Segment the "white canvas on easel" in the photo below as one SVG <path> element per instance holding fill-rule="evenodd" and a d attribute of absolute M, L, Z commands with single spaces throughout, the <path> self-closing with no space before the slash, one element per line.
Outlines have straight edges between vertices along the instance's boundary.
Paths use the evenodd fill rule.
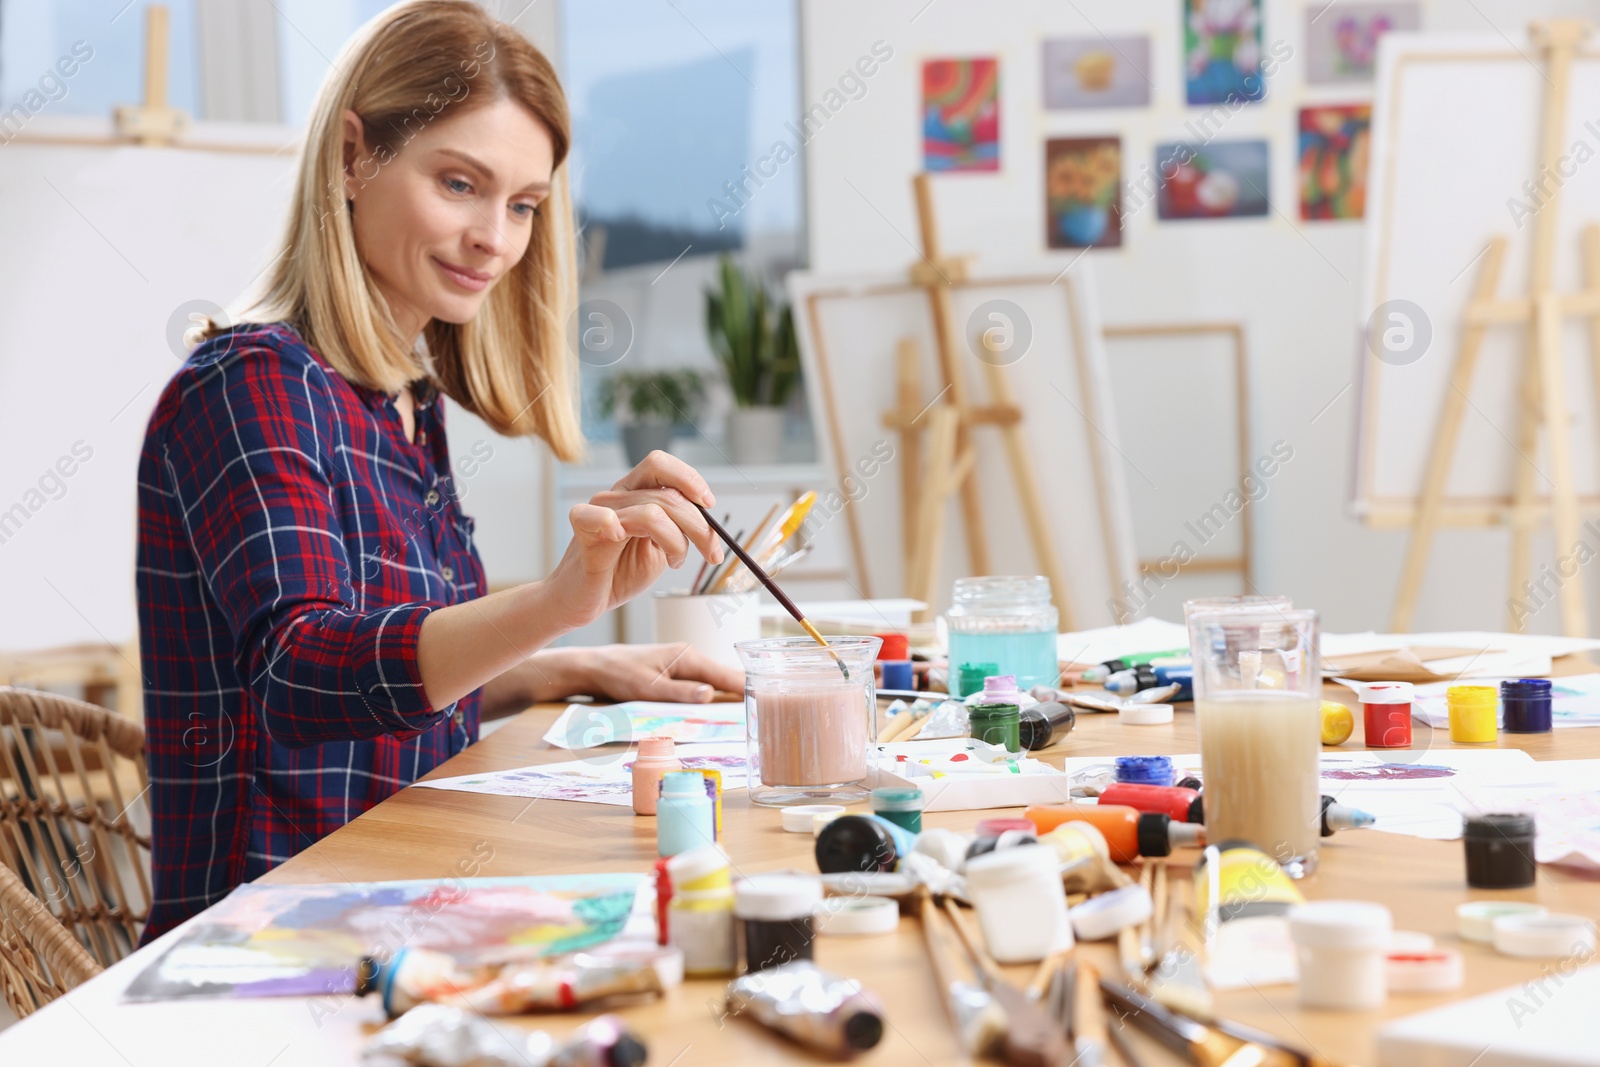
<path fill-rule="evenodd" d="M 984 268 L 951 290 L 954 322 L 963 335 L 960 364 L 974 405 L 988 404 L 987 381 L 973 351 L 975 323 L 988 323 L 978 310 L 987 300 L 1009 300 L 1026 315 L 1032 334 L 1026 355 L 1001 367 L 1014 402 L 1022 409 L 1021 428 L 1040 483 L 1047 522 L 1067 576 L 1073 612 L 1080 627 L 1113 622 L 1124 584 L 1136 578 L 1136 552 L 1091 271 L 1080 261 L 1054 285 L 1044 268 Z M 902 339 L 913 338 L 922 361 L 925 403 L 933 403 L 941 386 L 928 292 L 897 276 L 826 277 L 798 271 L 788 277 L 811 408 L 827 466 L 841 478 L 885 443 L 899 453 L 898 437 L 883 419 L 897 404 L 895 353 Z M 905 577 L 905 521 L 900 480 L 909 473 L 893 460 L 881 465 L 872 478 L 853 477 L 860 488 L 853 503 L 857 585 L 865 572 L 871 596 L 899 595 Z M 983 491 L 983 517 L 994 574 L 1039 573 L 997 426 L 976 426 L 976 478 Z M 972 574 L 956 499 L 942 516 L 950 534 L 943 540 L 934 607 L 948 606 L 951 579 Z M 844 509 L 830 521 L 848 523 L 853 517 Z M 1095 452 L 1103 457 L 1097 477 Z"/>
<path fill-rule="evenodd" d="M 1497 35 L 1386 35 L 1382 38 L 1373 119 L 1364 284 L 1356 328 L 1362 331 L 1376 307 L 1390 300 L 1407 299 L 1425 311 L 1433 334 L 1427 353 L 1413 364 L 1391 365 L 1362 349 L 1354 507 L 1373 526 L 1404 525 L 1420 490 L 1434 428 L 1448 385 L 1479 260 L 1493 236 L 1509 237 L 1500 293 L 1516 295 L 1527 291 L 1532 218 L 1507 203 L 1537 206 L 1522 186 L 1538 178 L 1538 124 L 1544 85 L 1536 48 L 1525 40 L 1513 45 Z M 1449 488 L 1448 503 L 1458 510 L 1509 506 L 1516 452 L 1510 447 L 1524 337 L 1515 326 L 1488 330 Z M 1590 104 L 1600 98 L 1600 51 L 1574 59 L 1564 143 L 1586 142 L 1598 158 L 1574 166 L 1562 185 L 1555 279 L 1556 289 L 1574 293 L 1584 286 L 1578 232 L 1586 222 L 1600 222 L 1600 116 Z M 1570 318 L 1562 331 L 1576 488 L 1585 506 L 1600 507 L 1600 464 L 1588 329 Z"/>

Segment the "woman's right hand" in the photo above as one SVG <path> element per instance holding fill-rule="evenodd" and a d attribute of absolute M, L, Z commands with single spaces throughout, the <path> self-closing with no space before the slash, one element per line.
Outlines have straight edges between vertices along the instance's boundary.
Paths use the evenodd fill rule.
<path fill-rule="evenodd" d="M 606 611 L 634 598 L 652 585 L 666 567 L 680 568 L 688 557 L 690 545 L 713 564 L 722 562 L 724 547 L 694 504 L 712 507 L 716 501 L 708 485 L 692 467 L 668 453 L 656 450 L 611 488 L 572 508 L 569 516 L 574 535 L 558 565 L 544 584 L 562 629 L 575 629 L 594 621 Z"/>

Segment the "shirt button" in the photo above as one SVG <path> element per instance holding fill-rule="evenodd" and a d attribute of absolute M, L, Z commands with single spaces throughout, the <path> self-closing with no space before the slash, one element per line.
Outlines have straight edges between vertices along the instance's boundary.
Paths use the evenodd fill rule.
<path fill-rule="evenodd" d="M 447 565 L 441 568 L 441 575 L 446 582 L 453 582 L 455 575 L 453 568 Z"/>
<path fill-rule="evenodd" d="M 437 490 L 430 490 L 425 497 L 425 504 L 431 507 L 437 506 L 441 498 Z"/>
<path fill-rule="evenodd" d="M 458 709 L 453 714 L 452 719 L 456 726 L 462 726 L 464 723 L 464 713 Z"/>

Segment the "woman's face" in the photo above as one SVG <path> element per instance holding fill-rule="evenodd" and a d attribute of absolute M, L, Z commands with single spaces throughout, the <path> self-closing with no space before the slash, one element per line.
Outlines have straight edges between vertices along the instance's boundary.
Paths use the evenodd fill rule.
<path fill-rule="evenodd" d="M 460 324 L 473 319 L 487 294 L 527 251 L 537 207 L 549 194 L 553 167 L 553 144 L 545 126 L 517 102 L 506 98 L 453 116 L 443 111 L 424 125 L 412 124 L 394 153 L 371 151 L 354 110 L 345 115 L 346 196 L 355 202 L 353 218 L 357 251 L 407 339 L 414 339 L 432 318 Z"/>

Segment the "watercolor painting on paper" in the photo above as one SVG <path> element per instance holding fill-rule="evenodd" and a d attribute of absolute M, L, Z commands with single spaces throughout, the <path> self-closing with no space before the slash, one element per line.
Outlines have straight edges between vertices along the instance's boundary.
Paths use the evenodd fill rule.
<path fill-rule="evenodd" d="M 581 750 L 606 745 L 630 745 L 643 737 L 668 737 L 678 743 L 741 741 L 745 738 L 745 710 L 743 701 L 691 704 L 665 702 L 632 701 L 611 705 L 570 704 L 547 731 L 542 740 L 555 747 L 570 750 Z"/>
<path fill-rule="evenodd" d="M 1421 27 L 1421 7 L 1417 2 L 1343 2 L 1336 4 L 1313 3 L 1306 10 L 1306 79 L 1311 84 L 1369 83 L 1373 81 L 1378 43 L 1383 34 L 1393 31 L 1414 31 Z"/>
<path fill-rule="evenodd" d="M 1150 71 L 1150 39 L 1145 36 L 1097 36 L 1049 39 L 1042 42 L 1042 61 L 1044 106 L 1049 109 L 1118 108 L 1149 106 L 1152 81 Z"/>
<path fill-rule="evenodd" d="M 1050 139 L 1046 144 L 1046 183 L 1047 247 L 1060 249 L 1118 247 L 1122 242 L 1121 207 L 1121 141 L 1115 137 Z"/>
<path fill-rule="evenodd" d="M 1261 0 L 1185 0 L 1185 74 L 1186 100 L 1189 105 L 1221 104 L 1235 100 L 1260 101 L 1266 92 L 1262 71 L 1262 23 Z"/>
<path fill-rule="evenodd" d="M 597 946 L 623 931 L 645 878 L 637 873 L 566 876 L 475 878 L 309 885 L 245 884 L 207 911 L 129 985 L 124 999 L 142 1001 L 192 997 L 341 996 L 355 992 L 355 963 L 364 955 L 391 953 L 403 945 L 448 953 L 462 960 L 486 960 L 505 953 L 553 955 Z M 473 871 L 493 859 L 493 848 L 482 841 L 463 862 L 477 861 Z"/>
<path fill-rule="evenodd" d="M 416 783 L 420 787 L 536 799 L 573 801 L 632 807 L 632 749 L 601 750 L 585 758 L 481 773 L 434 779 Z M 721 776 L 723 792 L 746 787 L 748 776 L 745 742 L 741 741 L 677 746 L 675 755 L 685 770 L 717 770 Z"/>
<path fill-rule="evenodd" d="M 929 171 L 994 171 L 999 169 L 999 66 L 996 58 L 928 59 L 922 67 L 924 168 Z"/>
<path fill-rule="evenodd" d="M 1270 208 L 1268 196 L 1268 143 L 1263 140 L 1214 142 L 1197 147 L 1179 143 L 1158 145 L 1156 151 L 1157 170 L 1161 178 L 1157 198 L 1159 219 L 1168 220 L 1210 219 L 1266 216 Z"/>
<path fill-rule="evenodd" d="M 1299 158 L 1300 218 L 1308 220 L 1360 219 L 1364 217 L 1370 138 L 1371 104 L 1303 107 L 1299 114 Z"/>

